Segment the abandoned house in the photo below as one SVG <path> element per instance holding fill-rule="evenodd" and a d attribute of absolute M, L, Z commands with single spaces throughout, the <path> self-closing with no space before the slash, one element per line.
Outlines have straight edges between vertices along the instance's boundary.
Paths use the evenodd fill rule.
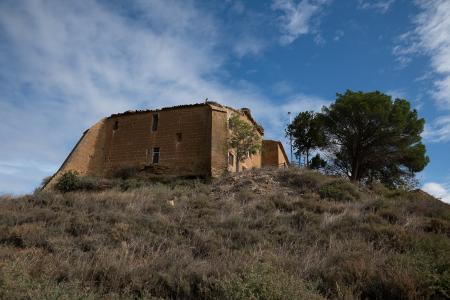
<path fill-rule="evenodd" d="M 228 137 L 229 133 L 228 120 L 233 114 L 239 114 L 242 119 L 255 125 L 255 129 L 262 138 L 264 133 L 263 129 L 252 117 L 249 109 L 243 108 L 238 110 L 212 102 L 204 103 L 169 107 L 156 110 L 130 111 L 112 115 L 99 121 L 85 132 L 61 166 L 49 182 L 48 186 L 52 186 L 61 175 L 70 170 L 76 171 L 81 175 L 105 177 L 111 176 L 114 172 L 127 167 L 137 167 L 161 174 L 185 176 L 220 176 L 224 171 L 235 172 L 237 164 L 233 149 L 228 148 Z M 238 165 L 241 170 L 269 166 L 279 166 L 288 164 L 288 159 L 281 143 L 277 141 L 263 141 L 260 153 L 250 155 Z"/>

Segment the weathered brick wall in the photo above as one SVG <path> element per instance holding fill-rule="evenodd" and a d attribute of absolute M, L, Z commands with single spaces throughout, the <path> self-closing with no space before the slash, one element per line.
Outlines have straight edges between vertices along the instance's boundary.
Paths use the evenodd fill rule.
<path fill-rule="evenodd" d="M 206 176 L 210 175 L 210 159 L 211 155 L 210 148 L 210 110 L 208 106 L 189 107 L 163 110 L 158 111 L 158 127 L 156 131 L 152 131 L 152 117 L 155 112 L 148 112 L 120 115 L 109 118 L 106 126 L 105 169 L 109 175 L 121 168 L 131 166 L 143 166 L 152 164 L 152 152 L 155 147 L 160 148 L 160 160 L 158 164 L 165 174 Z M 116 120 L 118 128 L 114 130 Z"/>
<path fill-rule="evenodd" d="M 68 171 L 75 171 L 84 176 L 89 175 L 99 176 L 103 175 L 103 164 L 105 155 L 104 151 L 105 135 L 105 128 L 107 123 L 107 119 L 102 119 L 86 131 L 75 146 L 72 151 L 63 163 L 58 171 L 54 175 L 44 189 L 47 189 L 53 187 L 62 174 Z"/>

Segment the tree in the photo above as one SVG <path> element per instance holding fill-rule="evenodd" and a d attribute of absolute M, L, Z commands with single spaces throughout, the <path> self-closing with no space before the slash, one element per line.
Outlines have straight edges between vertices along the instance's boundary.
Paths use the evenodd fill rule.
<path fill-rule="evenodd" d="M 391 97 L 377 91 L 368 93 L 348 91 L 344 94 L 338 94 L 335 103 L 323 108 L 319 115 L 328 144 L 326 149 L 333 157 L 333 166 L 337 171 L 346 175 L 353 181 L 364 181 L 369 182 L 377 180 L 391 186 L 397 186 L 405 184 L 413 178 L 415 173 L 423 170 L 429 161 L 425 147 L 422 143 L 420 135 L 423 131 L 425 120 L 418 117 L 417 110 L 411 109 L 409 101 L 402 99 L 396 99 L 392 101 Z"/>
<path fill-rule="evenodd" d="M 298 114 L 295 118 L 292 123 L 288 125 L 286 132 L 286 136 L 292 136 L 294 144 L 293 146 L 296 152 L 296 155 L 305 155 L 306 159 L 306 164 L 309 168 L 311 162 L 310 162 L 309 158 L 311 151 L 326 145 L 325 135 L 323 133 L 322 119 L 318 118 L 317 114 L 311 111 L 306 111 Z"/>
<path fill-rule="evenodd" d="M 229 139 L 229 144 L 231 148 L 235 149 L 235 153 L 237 166 L 237 171 L 239 171 L 240 162 L 243 161 L 250 155 L 256 154 L 261 148 L 261 138 L 257 131 L 256 126 L 252 124 L 241 119 L 238 114 L 234 114 L 229 120 L 229 128 L 231 129 L 231 133 Z"/>

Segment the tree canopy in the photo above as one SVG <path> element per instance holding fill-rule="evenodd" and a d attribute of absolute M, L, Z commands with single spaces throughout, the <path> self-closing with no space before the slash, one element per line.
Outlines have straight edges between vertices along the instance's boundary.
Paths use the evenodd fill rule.
<path fill-rule="evenodd" d="M 351 180 L 368 182 L 379 181 L 390 186 L 397 186 L 406 184 L 413 178 L 415 173 L 423 170 L 429 161 L 424 144 L 422 144 L 420 135 L 423 131 L 425 122 L 423 118 L 419 118 L 416 110 L 411 108 L 410 103 L 404 99 L 395 99 L 393 102 L 391 97 L 377 91 L 368 93 L 348 91 L 344 94 L 338 94 L 335 102 L 327 107 L 323 107 L 321 112 L 314 116 L 319 126 L 314 129 L 318 138 L 317 142 L 323 141 L 321 134 L 324 135 L 326 143 L 321 144 L 318 148 L 328 153 L 328 163 L 332 171 L 348 176 Z M 290 124 L 301 128 L 305 124 L 298 125 Z"/>
<path fill-rule="evenodd" d="M 229 120 L 229 127 L 231 131 L 229 138 L 229 143 L 230 147 L 234 149 L 236 158 L 237 166 L 237 171 L 239 171 L 239 166 L 242 161 L 246 159 L 249 155 L 256 154 L 261 148 L 261 139 L 260 135 L 258 135 L 256 126 L 252 124 L 241 119 L 238 114 L 234 114 Z"/>
<path fill-rule="evenodd" d="M 294 119 L 292 123 L 288 125 L 286 132 L 287 136 L 292 137 L 297 156 L 304 155 L 306 159 L 306 165 L 310 167 L 310 161 L 309 157 L 311 152 L 317 148 L 325 146 L 325 136 L 321 130 L 322 126 L 320 118 L 317 118 L 317 114 L 312 111 L 306 111 L 298 114 Z"/>

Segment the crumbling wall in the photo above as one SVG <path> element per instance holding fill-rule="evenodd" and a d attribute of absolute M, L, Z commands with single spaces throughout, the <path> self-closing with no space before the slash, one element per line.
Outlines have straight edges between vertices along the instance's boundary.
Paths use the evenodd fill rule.
<path fill-rule="evenodd" d="M 107 120 L 106 119 L 102 119 L 86 131 L 84 133 L 80 139 L 59 169 L 52 177 L 44 188 L 45 189 L 53 187 L 64 172 L 75 171 L 80 175 L 85 176 L 104 176 L 105 138 L 105 132 Z"/>

